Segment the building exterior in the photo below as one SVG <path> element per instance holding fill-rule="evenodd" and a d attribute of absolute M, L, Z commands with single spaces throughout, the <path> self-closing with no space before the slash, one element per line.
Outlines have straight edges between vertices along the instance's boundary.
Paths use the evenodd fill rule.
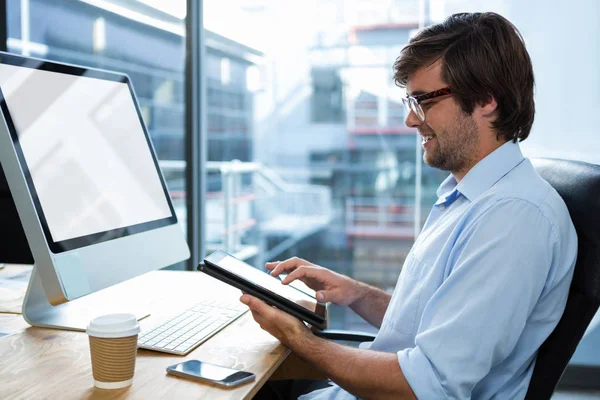
<path fill-rule="evenodd" d="M 256 143 L 257 158 L 273 168 L 288 180 L 323 185 L 331 188 L 332 196 L 333 220 L 327 230 L 289 250 L 285 255 L 300 254 L 321 264 L 382 287 L 392 289 L 405 258 L 436 197 L 435 191 L 447 174 L 425 166 L 417 152 L 420 145 L 416 130 L 407 128 L 404 123 L 406 112 L 401 102 L 403 91 L 394 86 L 392 64 L 419 25 L 419 1 L 413 0 L 323 0 L 315 3 L 313 13 L 286 9 L 274 2 L 246 2 L 249 10 L 267 15 L 267 19 L 279 19 L 281 25 L 293 22 L 291 15 L 303 19 L 297 26 L 302 27 L 314 22 L 314 30 L 301 33 L 304 40 L 289 37 L 297 57 L 282 46 L 280 53 L 266 55 L 274 73 L 269 77 L 276 88 L 269 125 L 257 125 L 257 132 L 266 139 Z M 296 30 L 295 26 L 287 32 L 286 38 Z"/>
<path fill-rule="evenodd" d="M 332 219 L 325 229 L 316 231 L 274 256 L 277 260 L 296 255 L 361 280 L 389 290 L 393 289 L 405 258 L 437 197 L 435 191 L 447 173 L 430 168 L 421 161 L 420 142 L 416 130 L 407 128 L 404 123 L 406 113 L 401 102 L 403 91 L 394 86 L 392 64 L 419 25 L 420 2 L 416 0 L 323 0 L 302 3 L 249 0 L 243 2 L 246 12 L 272 24 L 262 24 L 265 31 L 277 31 L 279 36 L 265 38 L 269 51 L 265 51 L 265 89 L 256 96 L 256 110 L 268 109 L 268 113 L 255 115 L 255 133 L 254 159 L 267 165 L 289 182 L 326 186 L 331 190 Z M 364 329 L 368 326 L 351 312 L 333 307 L 334 325 Z M 427 0 L 422 14 L 429 15 Z"/>

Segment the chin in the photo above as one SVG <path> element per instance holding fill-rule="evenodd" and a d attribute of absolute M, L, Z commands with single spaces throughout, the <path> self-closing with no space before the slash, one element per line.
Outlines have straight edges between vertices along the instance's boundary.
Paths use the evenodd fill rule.
<path fill-rule="evenodd" d="M 425 152 L 423 155 L 423 159 L 424 163 L 431 167 L 436 168 L 437 168 L 436 165 L 435 161 L 436 161 L 431 155 L 429 152 Z"/>
<path fill-rule="evenodd" d="M 428 156 L 424 155 L 423 160 L 428 166 L 437 169 L 444 171 L 449 171 L 449 169 L 445 167 L 443 162 L 442 161 L 441 163 L 439 159 L 435 159 L 431 157 L 426 157 Z"/>

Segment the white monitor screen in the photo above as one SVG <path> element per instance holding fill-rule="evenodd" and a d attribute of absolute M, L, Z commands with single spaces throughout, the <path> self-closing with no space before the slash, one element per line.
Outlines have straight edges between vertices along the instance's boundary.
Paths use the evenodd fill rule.
<path fill-rule="evenodd" d="M 137 112 L 132 95 L 126 83 L 67 74 L 17 66 L 0 64 L 0 85 L 19 140 L 20 145 L 53 240 L 57 242 L 170 217 L 172 214 Z"/>

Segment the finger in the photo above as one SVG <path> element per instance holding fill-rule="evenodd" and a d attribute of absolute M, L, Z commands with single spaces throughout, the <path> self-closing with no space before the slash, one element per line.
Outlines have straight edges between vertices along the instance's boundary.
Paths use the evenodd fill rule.
<path fill-rule="evenodd" d="M 263 320 L 262 316 L 258 313 L 252 310 L 250 311 L 251 313 L 253 318 L 261 327 L 262 329 L 262 324 Z"/>
<path fill-rule="evenodd" d="M 266 331 L 270 333 L 268 329 L 266 329 L 266 328 L 268 324 L 264 317 L 260 314 L 256 312 L 251 310 L 252 317 L 262 330 Z"/>
<path fill-rule="evenodd" d="M 280 263 L 272 270 L 271 275 L 276 276 L 284 272 L 288 273 L 296 269 L 298 266 L 303 265 L 310 264 L 310 263 L 297 257 L 293 257 Z"/>
<path fill-rule="evenodd" d="M 263 314 L 266 310 L 266 309 L 271 307 L 267 305 L 267 304 L 253 296 L 247 294 L 243 294 L 240 299 L 242 303 L 247 305 L 253 313 L 255 312 L 259 314 Z"/>
<path fill-rule="evenodd" d="M 324 290 L 316 293 L 316 299 L 320 302 L 326 302 L 330 301 L 331 297 L 331 292 Z"/>
<path fill-rule="evenodd" d="M 273 268 L 271 272 L 271 275 L 276 276 L 286 271 L 291 268 L 291 269 L 296 268 L 296 258 L 294 257 L 278 263 Z"/>
<path fill-rule="evenodd" d="M 296 269 L 292 272 L 287 275 L 282 281 L 282 283 L 287 285 L 295 280 L 305 278 L 311 278 L 315 279 L 320 280 L 322 271 L 314 267 L 304 265 L 306 266 L 301 266 Z"/>
<path fill-rule="evenodd" d="M 268 270 L 272 270 L 282 261 L 275 261 L 273 262 L 267 262 L 265 265 L 265 266 Z"/>

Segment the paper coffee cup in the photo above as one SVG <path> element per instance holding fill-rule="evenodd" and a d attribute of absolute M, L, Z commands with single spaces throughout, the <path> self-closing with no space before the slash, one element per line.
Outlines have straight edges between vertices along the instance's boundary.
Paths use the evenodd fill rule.
<path fill-rule="evenodd" d="M 102 389 L 117 389 L 126 387 L 132 384 L 135 368 L 138 334 L 140 330 L 139 324 L 134 314 L 109 314 L 92 319 L 86 330 L 89 338 L 93 377 L 95 386 Z"/>

